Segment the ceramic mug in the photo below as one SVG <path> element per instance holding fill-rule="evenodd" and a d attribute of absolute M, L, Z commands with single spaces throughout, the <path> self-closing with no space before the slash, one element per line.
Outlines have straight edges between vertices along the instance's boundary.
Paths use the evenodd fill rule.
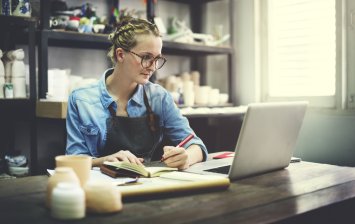
<path fill-rule="evenodd" d="M 71 167 L 74 171 L 79 179 L 81 187 L 84 187 L 90 177 L 90 172 L 92 165 L 92 159 L 90 156 L 84 155 L 61 155 L 55 157 L 56 167 Z"/>

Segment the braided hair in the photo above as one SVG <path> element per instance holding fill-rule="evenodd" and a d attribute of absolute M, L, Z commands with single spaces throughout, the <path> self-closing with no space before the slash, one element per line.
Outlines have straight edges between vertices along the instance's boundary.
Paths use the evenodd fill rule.
<path fill-rule="evenodd" d="M 111 46 L 107 55 L 111 60 L 114 65 L 117 61 L 116 56 L 116 52 L 115 54 L 117 48 L 121 48 L 125 50 L 130 50 L 137 45 L 137 35 L 152 34 L 157 37 L 160 37 L 161 35 L 156 25 L 151 23 L 147 20 L 135 18 L 129 16 L 123 17 L 117 25 L 115 30 L 109 35 L 108 39 L 112 42 L 112 46 Z"/>

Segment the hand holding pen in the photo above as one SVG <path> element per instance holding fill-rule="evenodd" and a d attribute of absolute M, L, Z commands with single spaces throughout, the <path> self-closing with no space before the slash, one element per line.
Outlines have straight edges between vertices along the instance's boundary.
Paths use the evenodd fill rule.
<path fill-rule="evenodd" d="M 178 148 L 182 147 L 194 137 L 194 134 L 191 134 L 189 135 L 176 146 L 176 148 Z M 164 155 L 162 157 L 161 162 L 162 162 L 167 159 L 171 157 L 172 156 L 164 156 L 166 153 L 164 149 Z M 172 155 L 173 156 L 176 154 Z"/>

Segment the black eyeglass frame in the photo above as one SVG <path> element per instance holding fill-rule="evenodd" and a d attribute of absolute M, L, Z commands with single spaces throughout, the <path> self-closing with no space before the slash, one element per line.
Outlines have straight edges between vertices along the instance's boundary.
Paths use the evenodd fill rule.
<path fill-rule="evenodd" d="M 152 59 L 150 61 L 148 66 L 144 66 L 143 62 L 144 58 L 144 56 L 142 56 L 132 51 L 125 49 L 124 50 L 137 56 L 140 58 L 141 58 L 141 66 L 144 68 L 148 68 L 154 63 L 155 66 L 154 66 L 156 70 L 158 70 L 163 67 L 164 63 L 165 64 L 167 60 L 165 57 L 159 56 L 155 57 Z M 157 67 L 157 63 L 155 62 L 159 59 L 163 59 L 163 62 L 160 67 Z"/>

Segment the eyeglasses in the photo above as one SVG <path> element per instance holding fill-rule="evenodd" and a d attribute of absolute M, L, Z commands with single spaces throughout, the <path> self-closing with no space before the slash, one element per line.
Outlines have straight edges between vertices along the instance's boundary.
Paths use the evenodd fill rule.
<path fill-rule="evenodd" d="M 150 54 L 140 55 L 134 52 L 128 50 L 124 50 L 131 53 L 141 58 L 141 64 L 143 68 L 149 68 L 154 62 L 155 64 L 155 69 L 157 70 L 163 67 L 163 66 L 167 60 L 166 58 L 160 56 L 154 57 L 151 55 Z"/>

